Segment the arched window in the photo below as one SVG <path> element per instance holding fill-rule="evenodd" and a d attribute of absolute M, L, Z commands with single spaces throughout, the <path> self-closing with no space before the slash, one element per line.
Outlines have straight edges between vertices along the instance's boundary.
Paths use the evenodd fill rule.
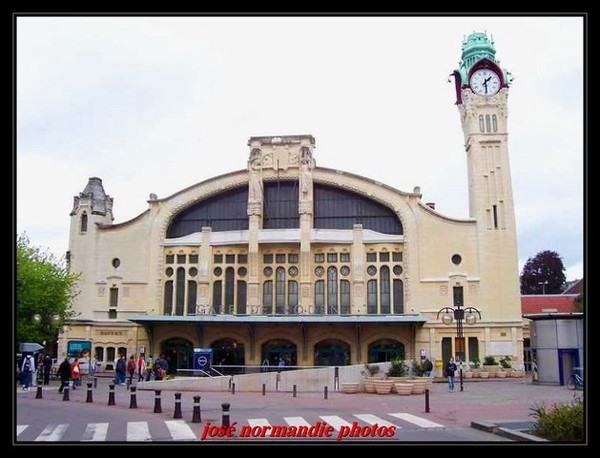
<path fill-rule="evenodd" d="M 298 298 L 298 283 L 295 281 L 288 281 L 288 313 L 293 314 L 297 314 Z"/>
<path fill-rule="evenodd" d="M 367 283 L 367 314 L 377 314 L 377 280 L 369 280 Z"/>
<path fill-rule="evenodd" d="M 188 288 L 187 315 L 193 315 L 196 313 L 197 291 L 197 284 L 195 280 L 188 280 Z"/>
<path fill-rule="evenodd" d="M 268 360 L 268 365 L 272 367 L 278 367 L 280 359 L 283 360 L 284 366 L 296 366 L 297 362 L 297 348 L 295 343 L 285 339 L 273 339 L 262 344 L 262 351 L 261 360 L 265 366 L 264 362 Z"/>
<path fill-rule="evenodd" d="M 497 132 L 498 127 L 497 124 L 497 115 L 492 115 L 492 122 L 493 132 Z"/>
<path fill-rule="evenodd" d="M 371 343 L 368 347 L 368 363 L 386 362 L 397 358 L 404 359 L 405 357 L 405 348 L 403 343 L 394 339 L 381 339 Z"/>
<path fill-rule="evenodd" d="M 247 285 L 245 281 L 237 281 L 237 314 L 246 314 L 247 298 Z"/>
<path fill-rule="evenodd" d="M 84 233 L 87 232 L 88 224 L 88 217 L 86 213 L 84 213 L 86 212 L 82 213 L 80 223 L 80 232 Z"/>
<path fill-rule="evenodd" d="M 314 313 L 317 314 L 323 314 L 324 298 L 324 280 L 319 280 L 315 282 L 315 301 L 314 308 L 315 306 Z"/>
<path fill-rule="evenodd" d="M 285 290 L 285 276 L 286 278 L 285 268 L 281 267 L 276 269 L 276 314 L 285 314 L 285 301 L 286 297 Z"/>
<path fill-rule="evenodd" d="M 380 314 L 390 314 L 390 276 L 389 267 L 383 265 L 380 269 Z"/>
<path fill-rule="evenodd" d="M 402 280 L 394 279 L 393 282 L 393 286 L 394 308 L 394 314 L 404 314 L 404 297 L 403 284 Z"/>
<path fill-rule="evenodd" d="M 222 297 L 222 280 L 218 280 L 213 283 L 213 309 L 214 313 L 221 313 Z"/>
<path fill-rule="evenodd" d="M 480 132 L 484 132 L 484 117 L 483 115 L 479 115 L 479 126 Z"/>
<path fill-rule="evenodd" d="M 341 312 L 343 314 L 350 314 L 351 308 L 351 303 L 350 282 L 347 280 L 341 280 L 340 284 Z"/>
<path fill-rule="evenodd" d="M 327 271 L 327 314 L 339 314 L 338 308 L 337 283 L 338 274 L 337 276 L 337 268 L 330 266 Z"/>
<path fill-rule="evenodd" d="M 491 132 L 491 128 L 490 115 L 486 115 L 485 117 L 486 123 L 486 130 L 488 133 Z"/>
<path fill-rule="evenodd" d="M 172 315 L 173 295 L 173 281 L 166 281 L 164 289 L 164 304 L 163 315 Z"/>
<path fill-rule="evenodd" d="M 350 345 L 343 341 L 336 339 L 326 339 L 315 344 L 314 353 L 314 366 L 341 366 L 350 364 Z"/>
<path fill-rule="evenodd" d="M 185 268 L 181 267 L 177 269 L 176 282 L 176 288 L 175 311 L 175 315 L 179 316 L 183 315 L 184 308 L 185 292 Z"/>
<path fill-rule="evenodd" d="M 234 305 L 234 276 L 235 278 L 234 272 L 234 268 L 230 267 L 226 269 L 225 282 L 225 302 L 224 313 L 230 314 Z"/>
<path fill-rule="evenodd" d="M 104 361 L 104 348 L 101 346 L 96 346 L 94 350 L 94 355 L 98 361 Z"/>
<path fill-rule="evenodd" d="M 263 314 L 272 314 L 273 310 L 273 281 L 270 280 L 263 283 Z"/>

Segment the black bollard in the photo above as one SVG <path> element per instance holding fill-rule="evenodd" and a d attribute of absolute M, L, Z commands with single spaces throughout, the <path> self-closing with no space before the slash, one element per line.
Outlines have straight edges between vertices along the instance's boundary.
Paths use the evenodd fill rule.
<path fill-rule="evenodd" d="M 175 399 L 174 413 L 173 418 L 178 419 L 182 418 L 181 403 L 181 399 L 182 393 L 178 392 L 179 393 L 174 393 Z"/>
<path fill-rule="evenodd" d="M 69 388 L 67 387 L 65 387 L 63 391 L 63 401 L 70 401 L 69 394 Z"/>
<path fill-rule="evenodd" d="M 222 415 L 222 428 L 225 428 L 230 426 L 230 421 L 229 412 L 230 404 L 228 403 L 222 403 L 221 405 L 223 410 Z"/>
<path fill-rule="evenodd" d="M 328 387 L 326 386 L 324 386 L 324 398 L 325 400 L 328 399 Z"/>
<path fill-rule="evenodd" d="M 130 404 L 129 408 L 137 408 L 137 397 L 136 388 L 135 386 L 131 386 Z"/>
<path fill-rule="evenodd" d="M 128 377 L 126 380 L 126 390 L 129 390 L 130 388 L 130 381 Z"/>
<path fill-rule="evenodd" d="M 293 386 L 293 396 L 294 398 L 297 397 L 297 386 L 295 383 Z"/>
<path fill-rule="evenodd" d="M 93 384 L 92 382 L 88 382 L 87 385 L 87 390 L 86 403 L 93 403 L 93 399 L 92 388 Z"/>
<path fill-rule="evenodd" d="M 42 386 L 40 385 L 38 385 L 36 391 L 36 399 L 41 399 L 43 398 L 42 393 Z"/>
<path fill-rule="evenodd" d="M 113 384 L 109 384 L 109 392 L 108 405 L 111 406 L 111 405 L 115 405 L 115 390 L 114 392 L 115 385 Z"/>
<path fill-rule="evenodd" d="M 430 412 L 429 397 L 429 389 L 425 389 L 425 412 L 428 413 Z"/>
<path fill-rule="evenodd" d="M 155 398 L 154 413 L 162 413 L 161 402 L 161 390 L 155 390 Z"/>
<path fill-rule="evenodd" d="M 97 386 L 98 378 L 96 377 L 94 377 L 93 387 L 96 388 L 97 388 Z"/>
<path fill-rule="evenodd" d="M 193 414 L 192 423 L 199 423 L 201 422 L 201 418 L 200 401 L 201 397 L 199 396 L 194 396 L 193 399 L 194 399 Z"/>
<path fill-rule="evenodd" d="M 334 369 L 334 390 L 339 390 L 339 367 L 336 366 Z"/>
<path fill-rule="evenodd" d="M 232 383 L 231 386 L 231 394 L 235 394 L 235 383 Z"/>
<path fill-rule="evenodd" d="M 262 395 L 265 396 L 266 394 L 266 384 L 262 384 Z"/>

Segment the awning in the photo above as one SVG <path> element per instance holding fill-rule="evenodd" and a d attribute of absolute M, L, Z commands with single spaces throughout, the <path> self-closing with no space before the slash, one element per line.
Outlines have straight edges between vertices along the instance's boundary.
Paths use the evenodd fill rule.
<path fill-rule="evenodd" d="M 426 318 L 418 314 L 386 315 L 257 315 L 202 314 L 197 315 L 180 316 L 162 315 L 140 315 L 129 317 L 128 320 L 140 324 L 198 324 L 202 323 L 227 324 L 310 324 L 333 324 L 337 325 L 352 324 L 413 324 L 422 325 L 427 322 Z"/>

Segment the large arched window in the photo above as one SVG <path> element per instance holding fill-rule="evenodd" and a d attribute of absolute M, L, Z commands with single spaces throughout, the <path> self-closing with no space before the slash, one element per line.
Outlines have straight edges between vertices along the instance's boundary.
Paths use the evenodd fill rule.
<path fill-rule="evenodd" d="M 273 339 L 262 344 L 262 358 L 263 366 L 267 365 L 277 367 L 280 360 L 283 360 L 285 366 L 297 366 L 297 348 L 295 343 L 285 339 Z M 266 360 L 269 364 L 264 364 Z"/>
<path fill-rule="evenodd" d="M 324 305 L 324 287 L 325 285 L 324 280 L 319 280 L 315 282 L 315 295 L 314 314 L 322 314 Z"/>
<path fill-rule="evenodd" d="M 237 314 L 247 314 L 247 285 L 245 281 L 237 281 Z"/>
<path fill-rule="evenodd" d="M 245 354 L 243 342 L 237 341 L 236 339 L 224 338 L 213 342 L 210 346 L 213 354 L 213 364 L 220 367 L 217 368 L 221 373 L 229 375 L 239 373 L 243 373 L 243 367 L 222 367 L 225 366 L 245 366 Z"/>
<path fill-rule="evenodd" d="M 188 293 L 187 310 L 187 315 L 193 315 L 196 313 L 197 291 L 197 284 L 195 280 L 188 280 L 188 288 L 187 295 Z"/>
<path fill-rule="evenodd" d="M 177 269 L 176 279 L 175 310 L 175 315 L 182 316 L 184 311 L 185 291 L 185 268 L 181 267 Z"/>
<path fill-rule="evenodd" d="M 341 312 L 343 314 L 350 314 L 351 308 L 351 303 L 350 282 L 347 280 L 341 280 L 340 285 Z"/>
<path fill-rule="evenodd" d="M 326 339 L 315 344 L 314 353 L 314 366 L 341 366 L 350 364 L 350 345 L 341 340 L 335 339 Z"/>
<path fill-rule="evenodd" d="M 293 314 L 297 314 L 298 298 L 298 283 L 295 281 L 288 281 L 288 313 Z"/>
<path fill-rule="evenodd" d="M 369 280 L 367 283 L 367 314 L 377 314 L 377 280 Z"/>
<path fill-rule="evenodd" d="M 394 314 L 404 314 L 404 297 L 403 284 L 402 280 L 394 279 L 393 284 L 394 306 Z"/>
<path fill-rule="evenodd" d="M 230 267 L 226 269 L 225 278 L 225 302 L 224 313 L 231 314 L 229 313 L 234 313 L 234 283 L 235 279 L 234 268 Z"/>
<path fill-rule="evenodd" d="M 330 266 L 327 271 L 327 302 L 328 314 L 338 314 L 338 287 L 337 277 L 338 279 L 337 270 L 334 266 Z"/>
<path fill-rule="evenodd" d="M 368 347 L 368 362 L 371 363 L 386 362 L 397 358 L 401 359 L 405 359 L 405 347 L 403 343 L 394 339 L 381 339 L 371 343 Z"/>
<path fill-rule="evenodd" d="M 218 280 L 213 283 L 213 302 L 212 306 L 214 313 L 221 313 L 222 299 L 222 280 Z"/>
<path fill-rule="evenodd" d="M 263 283 L 263 314 L 273 314 L 273 281 L 270 280 Z"/>

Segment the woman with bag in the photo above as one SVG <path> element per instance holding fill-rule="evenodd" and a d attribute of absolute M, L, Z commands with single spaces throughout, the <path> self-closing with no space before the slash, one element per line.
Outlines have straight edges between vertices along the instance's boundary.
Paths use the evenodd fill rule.
<path fill-rule="evenodd" d="M 75 358 L 71 364 L 71 376 L 73 383 L 73 390 L 75 390 L 77 385 L 79 387 L 81 378 L 80 377 L 80 372 L 79 359 Z"/>

